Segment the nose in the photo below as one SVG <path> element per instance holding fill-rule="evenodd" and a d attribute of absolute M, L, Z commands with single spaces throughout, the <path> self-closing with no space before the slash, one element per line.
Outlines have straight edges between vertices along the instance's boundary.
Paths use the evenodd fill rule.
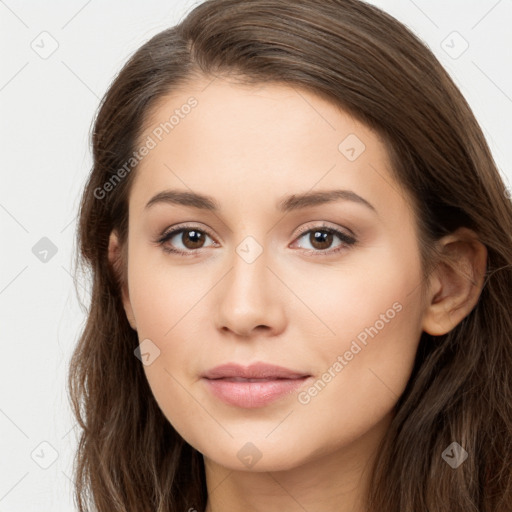
<path fill-rule="evenodd" d="M 218 294 L 216 302 L 216 319 L 218 328 L 223 331 L 232 333 L 245 338 L 256 335 L 271 336 L 277 335 L 284 330 L 286 321 L 285 314 L 284 292 L 283 287 L 276 275 L 275 269 L 269 268 L 269 259 L 264 251 L 254 261 L 250 262 L 235 252 L 232 261 L 232 266 L 218 287 Z"/>

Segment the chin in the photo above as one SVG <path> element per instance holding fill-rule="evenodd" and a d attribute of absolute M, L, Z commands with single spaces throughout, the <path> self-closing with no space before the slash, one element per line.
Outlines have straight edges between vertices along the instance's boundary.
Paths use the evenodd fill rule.
<path fill-rule="evenodd" d="M 251 441 L 245 436 L 241 438 L 231 439 L 222 445 L 218 443 L 214 446 L 206 446 L 202 449 L 197 448 L 205 458 L 216 464 L 233 471 L 262 472 L 271 472 L 291 470 L 304 464 L 314 458 L 316 450 L 307 451 L 300 439 L 294 440 L 291 436 L 287 437 L 290 443 L 283 443 L 284 437 L 278 438 L 273 442 L 263 439 Z M 299 453 L 297 446 L 301 448 Z"/>

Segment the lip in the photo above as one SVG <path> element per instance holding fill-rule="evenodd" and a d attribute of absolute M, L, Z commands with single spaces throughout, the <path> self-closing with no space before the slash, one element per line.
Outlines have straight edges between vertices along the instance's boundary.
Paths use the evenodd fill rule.
<path fill-rule="evenodd" d="M 304 377 L 310 375 L 305 373 L 291 370 L 287 368 L 261 362 L 257 362 L 245 367 L 236 363 L 228 363 L 213 368 L 205 372 L 202 377 L 209 379 L 233 378 L 256 379 L 291 379 Z"/>
<path fill-rule="evenodd" d="M 300 388 L 311 375 L 279 366 L 263 363 L 255 363 L 246 367 L 235 363 L 228 363 L 209 370 L 202 375 L 202 379 L 214 396 L 228 404 L 244 408 L 253 408 L 262 407 L 287 395 Z"/>

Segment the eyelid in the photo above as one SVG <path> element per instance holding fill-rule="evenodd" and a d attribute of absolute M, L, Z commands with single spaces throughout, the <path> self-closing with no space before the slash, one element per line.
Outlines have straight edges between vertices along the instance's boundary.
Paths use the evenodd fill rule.
<path fill-rule="evenodd" d="M 324 221 L 315 221 L 311 221 L 311 225 L 309 222 L 307 225 L 300 228 L 295 238 L 296 238 L 312 230 L 317 229 L 319 230 L 323 228 L 332 230 L 337 231 L 341 231 L 343 230 L 347 232 L 346 236 L 348 236 L 356 240 L 357 238 L 353 231 L 346 227 L 341 226 L 333 225 Z"/>
<path fill-rule="evenodd" d="M 313 229 L 317 229 L 326 228 L 338 231 L 342 229 L 346 230 L 350 236 L 356 239 L 356 235 L 348 228 L 339 226 L 335 227 L 324 221 L 316 221 L 321 223 L 314 224 L 315 220 L 311 221 L 312 225 L 302 226 L 295 235 L 294 239 Z M 208 228 L 202 227 L 197 223 L 190 224 L 186 223 L 178 224 L 165 229 L 157 238 L 158 241 L 172 233 L 177 232 L 183 229 L 187 229 L 200 228 L 200 230 L 205 232 L 209 237 L 215 240 L 215 238 L 209 230 Z"/>
<path fill-rule="evenodd" d="M 208 228 L 204 227 L 198 223 L 184 223 L 182 224 L 178 224 L 167 228 L 158 236 L 156 241 L 160 241 L 165 238 L 172 233 L 175 234 L 180 231 L 188 229 L 193 230 L 195 227 L 199 231 L 206 233 L 209 237 L 217 243 L 214 237 Z"/>

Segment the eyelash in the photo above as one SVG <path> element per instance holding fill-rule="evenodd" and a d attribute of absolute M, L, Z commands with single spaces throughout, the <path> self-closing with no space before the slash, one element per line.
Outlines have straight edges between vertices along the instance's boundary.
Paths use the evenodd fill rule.
<path fill-rule="evenodd" d="M 302 230 L 296 239 L 300 239 L 306 234 L 317 231 L 326 232 L 338 236 L 342 243 L 336 248 L 332 250 L 320 250 L 308 249 L 304 250 L 308 255 L 321 256 L 330 256 L 339 252 L 356 243 L 355 237 L 342 232 L 334 228 L 322 224 L 311 228 Z M 198 231 L 209 236 L 213 240 L 212 236 L 207 230 L 201 229 L 197 226 L 192 225 L 184 226 L 180 225 L 170 231 L 163 233 L 156 241 L 157 245 L 162 246 L 163 252 L 187 256 L 191 256 L 198 253 L 202 248 L 189 250 L 185 251 L 178 249 L 167 247 L 163 245 L 177 234 L 187 231 Z"/>

